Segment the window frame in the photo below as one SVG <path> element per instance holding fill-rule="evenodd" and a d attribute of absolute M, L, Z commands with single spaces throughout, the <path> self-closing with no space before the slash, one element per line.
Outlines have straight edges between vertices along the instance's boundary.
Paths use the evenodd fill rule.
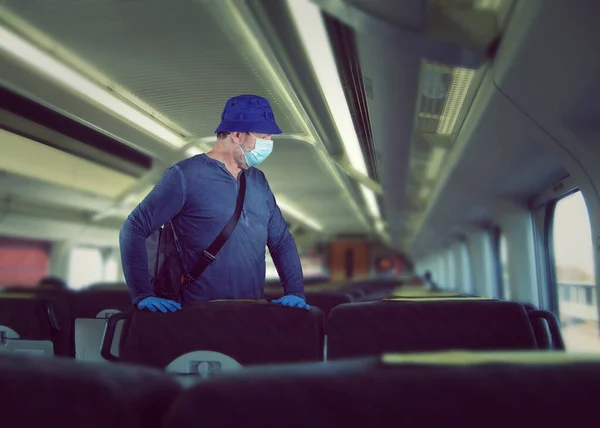
<path fill-rule="evenodd" d="M 573 193 L 573 191 L 567 194 L 552 200 L 545 204 L 543 227 L 543 257 L 545 261 L 544 266 L 541 267 L 544 271 L 546 287 L 543 291 L 546 301 L 546 307 L 558 317 L 560 312 L 559 303 L 560 298 L 558 294 L 558 285 L 556 271 L 556 260 L 554 248 L 554 236 L 555 216 L 557 203 L 563 198 Z"/>
<path fill-rule="evenodd" d="M 559 301 L 553 240 L 554 220 L 556 207 L 559 201 L 581 190 L 572 177 L 566 177 L 543 191 L 531 200 L 530 207 L 534 224 L 534 238 L 538 278 L 538 294 L 540 298 L 541 307 L 552 312 L 559 318 Z"/>

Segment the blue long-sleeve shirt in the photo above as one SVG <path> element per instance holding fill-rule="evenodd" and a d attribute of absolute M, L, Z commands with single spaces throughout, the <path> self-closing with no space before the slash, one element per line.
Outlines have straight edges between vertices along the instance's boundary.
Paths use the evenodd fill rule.
<path fill-rule="evenodd" d="M 149 296 L 154 295 L 150 280 L 146 243 L 146 239 L 164 224 L 171 220 L 181 243 L 184 255 L 183 262 L 186 269 L 191 269 L 203 251 L 209 246 L 222 230 L 233 214 L 236 205 L 239 183 L 221 162 L 202 154 L 179 162 L 169 168 L 146 198 L 131 213 L 120 230 L 120 248 L 124 275 L 134 304 Z M 268 247 L 281 280 L 286 294 L 304 297 L 303 275 L 297 248 L 263 172 L 255 168 L 246 169 L 246 194 L 243 210 L 235 230 L 217 255 L 215 260 L 194 283 L 187 288 L 182 297 L 183 302 L 195 302 L 222 299 L 261 299 L 264 291 L 266 263 L 265 258 Z"/>

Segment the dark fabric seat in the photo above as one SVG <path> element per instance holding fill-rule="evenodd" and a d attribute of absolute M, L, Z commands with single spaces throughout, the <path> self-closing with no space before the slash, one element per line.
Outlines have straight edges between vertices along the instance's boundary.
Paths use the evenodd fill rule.
<path fill-rule="evenodd" d="M 165 314 L 134 310 L 125 322 L 119 348 L 119 360 L 163 368 L 178 357 L 190 352 L 200 350 L 217 352 L 227 355 L 243 365 L 247 365 L 310 361 L 321 361 L 323 358 L 325 318 L 322 311 L 315 307 L 309 311 L 293 308 L 285 308 L 275 304 L 259 301 L 215 301 L 204 303 L 186 304 L 181 311 Z M 111 317 L 110 327 L 112 320 L 116 324 L 120 314 Z"/>
<path fill-rule="evenodd" d="M 48 340 L 53 342 L 55 355 L 72 356 L 71 336 L 72 332 L 68 309 L 68 305 L 65 300 L 51 296 L 41 296 L 34 293 L 8 293 L 0 295 L 0 326 L 4 326 L 13 330 L 18 334 L 20 339 L 31 340 Z"/>
<path fill-rule="evenodd" d="M 51 324 L 42 300 L 38 298 L 33 294 L 12 294 L 0 295 L 0 325 L 8 327 L 17 332 L 23 339 L 34 340 L 51 340 Z"/>
<path fill-rule="evenodd" d="M 94 283 L 89 285 L 87 288 L 88 290 L 92 289 L 97 290 L 123 290 L 127 291 L 128 290 L 127 285 L 125 282 L 97 282 L 99 283 Z"/>
<path fill-rule="evenodd" d="M 26 293 L 33 292 L 37 289 L 36 286 L 2 286 L 4 287 L 0 287 L 0 292 L 3 293 Z"/>
<path fill-rule="evenodd" d="M 371 360 L 327 363 L 318 366 L 300 365 L 245 370 L 197 384 L 178 399 L 165 419 L 164 428 L 190 428 L 198 426 L 227 427 L 258 426 L 262 428 L 297 427 L 427 427 L 450 426 L 473 427 L 587 426 L 596 416 L 595 400 L 600 392 L 600 362 L 521 364 L 508 363 L 431 365 L 427 364 L 386 364 Z"/>
<path fill-rule="evenodd" d="M 389 301 L 347 304 L 336 307 L 331 313 L 328 320 L 328 359 L 349 358 L 376 355 L 386 352 L 411 352 L 456 349 L 489 350 L 536 349 L 538 345 L 527 311 L 522 305 L 514 302 L 478 300 L 468 301 L 455 299 L 443 300 L 423 300 L 407 299 L 402 301 Z"/>
<path fill-rule="evenodd" d="M 359 300 L 365 297 L 366 293 L 363 289 L 359 288 L 352 288 L 348 289 L 344 289 L 344 292 L 352 296 L 354 300 Z"/>
<path fill-rule="evenodd" d="M 320 309 L 324 314 L 326 318 L 327 318 L 332 310 L 339 305 L 353 302 L 353 297 L 349 294 L 342 293 L 338 292 L 306 292 L 307 303 Z"/>
<path fill-rule="evenodd" d="M 35 295 L 42 300 L 46 310 L 46 315 L 48 315 L 52 326 L 52 340 L 54 344 L 56 355 L 61 356 L 74 357 L 75 353 L 74 343 L 73 322 L 70 301 L 71 292 L 64 290 L 46 289 L 40 288 L 36 290 Z"/>
<path fill-rule="evenodd" d="M 371 278 L 369 279 L 365 279 L 354 281 L 346 285 L 341 289 L 348 293 L 351 293 L 359 291 L 360 293 L 359 299 L 378 300 L 391 294 L 393 290 L 400 286 L 400 282 L 393 279 L 383 279 Z"/>
<path fill-rule="evenodd" d="M 394 288 L 386 288 L 382 287 L 382 288 L 369 291 L 366 292 L 365 296 L 360 297 L 357 301 L 367 302 L 368 301 L 378 301 L 382 299 L 390 296 Z"/>
<path fill-rule="evenodd" d="M 565 350 L 565 345 L 557 317 L 552 313 L 548 311 L 540 310 L 532 304 L 528 303 L 522 303 L 525 308 L 529 313 L 535 335 L 538 343 L 538 347 L 542 349 L 546 349 Z"/>
<path fill-rule="evenodd" d="M 52 340 L 56 355 L 71 357 L 75 357 L 74 322 L 75 318 L 95 318 L 98 313 L 105 309 L 116 309 L 125 311 L 132 307 L 127 289 L 89 289 L 77 292 L 44 288 L 31 288 L 22 293 L 2 293 L 0 297 L 13 298 L 13 300 L 5 301 L 2 311 L 5 315 L 0 315 L 0 324 L 10 326 L 1 322 L 3 318 L 16 325 L 20 325 L 19 329 L 14 328 L 24 339 L 37 340 Z M 46 331 L 48 322 L 50 327 L 50 332 L 43 335 L 44 339 L 34 339 L 40 335 L 35 333 L 30 329 L 34 324 L 38 330 L 44 324 Z M 21 301 L 15 302 L 14 298 L 24 298 L 26 296 L 36 302 L 35 304 Z M 37 318 L 31 316 L 31 309 L 36 306 Z M 33 321 L 37 319 L 41 319 L 42 325 Z"/>
<path fill-rule="evenodd" d="M 326 318 L 327 318 L 332 309 L 338 305 L 353 302 L 353 298 L 351 295 L 334 291 L 306 291 L 305 294 L 306 300 L 309 305 L 319 308 L 324 314 Z M 265 300 L 269 301 L 281 298 L 283 294 L 282 292 L 265 291 L 264 298 Z"/>
<path fill-rule="evenodd" d="M 71 301 L 72 315 L 73 319 L 78 318 L 95 318 L 98 313 L 106 309 L 115 309 L 121 311 L 126 311 L 132 308 L 132 304 L 130 296 L 126 288 L 92 288 L 73 293 L 70 299 Z"/>
<path fill-rule="evenodd" d="M 35 357 L 0 352 L 0 401 L 2 409 L 2 419 L 6 426 L 31 427 L 45 426 L 67 428 L 104 428 L 108 427 L 139 428 L 159 427 L 164 415 L 182 390 L 178 383 L 161 373 L 153 370 L 127 366 L 118 366 L 103 364 L 83 364 L 77 361 L 59 358 Z"/>

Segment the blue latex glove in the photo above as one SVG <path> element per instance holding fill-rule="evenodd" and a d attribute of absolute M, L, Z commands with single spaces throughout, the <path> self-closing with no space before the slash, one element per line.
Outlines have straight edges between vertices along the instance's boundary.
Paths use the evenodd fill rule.
<path fill-rule="evenodd" d="M 152 296 L 149 296 L 140 301 L 137 305 L 138 309 L 147 309 L 155 313 L 157 309 L 164 313 L 169 311 L 173 312 L 181 310 L 181 305 L 173 300 L 169 300 Z"/>
<path fill-rule="evenodd" d="M 272 303 L 279 304 L 285 307 L 293 307 L 302 308 L 308 311 L 310 310 L 310 307 L 303 298 L 293 295 L 287 295 L 279 299 L 273 300 L 272 299 Z"/>

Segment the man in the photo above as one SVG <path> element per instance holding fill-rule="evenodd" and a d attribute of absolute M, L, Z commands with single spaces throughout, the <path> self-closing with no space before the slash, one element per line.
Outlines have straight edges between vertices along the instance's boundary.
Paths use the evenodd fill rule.
<path fill-rule="evenodd" d="M 439 286 L 433 280 L 431 271 L 426 271 L 424 274 L 424 282 L 429 286 L 432 291 L 439 291 Z"/>
<path fill-rule="evenodd" d="M 302 270 L 296 246 L 263 172 L 254 168 L 268 157 L 273 148 L 271 136 L 282 132 L 276 123 L 270 104 L 266 99 L 253 95 L 242 95 L 229 99 L 224 109 L 221 122 L 216 131 L 217 141 L 212 151 L 179 162 L 169 168 L 154 188 L 129 216 L 121 229 L 120 240 L 123 270 L 134 304 L 140 309 L 165 312 L 181 310 L 179 302 L 155 297 L 150 281 L 145 241 L 155 231 L 170 220 L 179 237 L 184 255 L 183 263 L 188 270 L 218 235 L 231 217 L 235 209 L 241 174 L 246 174 L 246 194 L 243 209 L 236 228 L 213 262 L 196 281 L 186 288 L 182 297 L 183 302 L 198 302 L 222 299 L 262 299 L 265 280 L 265 248 L 268 247 L 283 284 L 285 295 L 272 303 L 311 310 L 305 301 Z"/>

